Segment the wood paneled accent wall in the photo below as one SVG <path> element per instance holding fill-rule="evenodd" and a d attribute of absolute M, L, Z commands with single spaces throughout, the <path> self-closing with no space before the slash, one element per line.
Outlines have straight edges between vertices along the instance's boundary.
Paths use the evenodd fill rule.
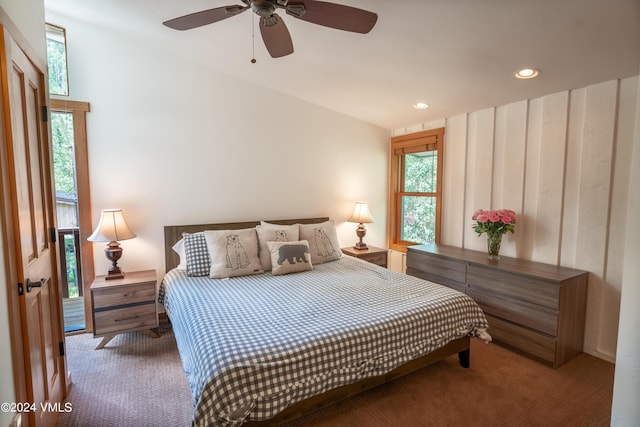
<path fill-rule="evenodd" d="M 486 236 L 478 237 L 473 230 L 471 217 L 474 209 L 505 208 L 517 211 L 516 233 L 504 235 L 501 254 L 514 257 L 589 271 L 584 351 L 612 361 L 615 357 L 626 224 L 631 156 L 638 90 L 638 76 L 625 79 L 609 81 L 586 87 L 447 118 L 445 129 L 445 170 L 443 197 L 442 244 L 477 250 L 486 250 Z M 394 130 L 394 136 L 429 128 L 429 124 Z"/>

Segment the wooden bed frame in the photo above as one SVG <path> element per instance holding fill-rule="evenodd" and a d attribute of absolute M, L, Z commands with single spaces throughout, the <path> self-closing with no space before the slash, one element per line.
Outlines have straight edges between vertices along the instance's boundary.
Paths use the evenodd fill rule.
<path fill-rule="evenodd" d="M 457 353 L 461 367 L 468 368 L 470 363 L 470 337 L 466 336 L 451 342 L 441 348 L 407 363 L 386 374 L 336 388 L 294 404 L 269 420 L 257 422 L 248 422 L 244 424 L 248 426 L 257 425 L 271 425 L 297 419 L 311 412 L 352 396 L 442 360 Z M 250 228 L 260 224 L 260 221 L 208 224 L 164 226 L 165 248 L 165 272 L 175 268 L 179 263 L 179 257 L 172 249 L 173 245 L 182 238 L 182 233 L 192 233 L 207 230 L 224 230 Z M 328 220 L 327 216 L 318 218 L 293 219 L 285 220 L 267 220 L 267 222 L 281 225 L 321 223 Z"/>

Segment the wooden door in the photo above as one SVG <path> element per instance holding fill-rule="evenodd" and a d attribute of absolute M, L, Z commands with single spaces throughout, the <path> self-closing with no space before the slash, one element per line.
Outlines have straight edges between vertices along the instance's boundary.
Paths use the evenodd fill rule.
<path fill-rule="evenodd" d="M 4 210 L 11 215 L 11 225 L 4 239 L 13 239 L 12 244 L 17 282 L 15 289 L 19 296 L 20 330 L 21 335 L 26 395 L 30 404 L 27 419 L 23 418 L 23 423 L 32 426 L 54 426 L 65 389 L 64 360 L 62 356 L 64 347 L 57 266 L 57 249 L 53 239 L 55 235 L 50 146 L 47 122 L 45 74 L 36 67 L 3 28 L 2 75 L 5 156 L 8 169 L 2 176 L 8 181 L 9 207 Z"/>

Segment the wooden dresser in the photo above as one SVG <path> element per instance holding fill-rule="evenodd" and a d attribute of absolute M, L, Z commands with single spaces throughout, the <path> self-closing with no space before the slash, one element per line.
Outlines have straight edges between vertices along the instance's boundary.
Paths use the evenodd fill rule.
<path fill-rule="evenodd" d="M 141 331 L 154 338 L 159 336 L 152 328 L 158 328 L 158 317 L 156 301 L 156 289 L 157 281 L 155 269 L 145 271 L 129 272 L 121 279 L 105 280 L 105 276 L 97 276 L 90 287 L 94 330 L 94 337 L 104 337 L 95 349 L 102 349 L 116 334 L 132 331 Z"/>
<path fill-rule="evenodd" d="M 490 325 L 489 332 L 495 341 L 524 353 L 531 357 L 548 363 L 557 368 L 581 353 L 583 345 L 588 272 L 502 256 L 496 261 L 488 261 L 486 253 L 442 245 L 430 244 L 409 247 L 407 253 L 407 274 L 419 277 L 454 288 L 471 296 L 484 310 Z"/>

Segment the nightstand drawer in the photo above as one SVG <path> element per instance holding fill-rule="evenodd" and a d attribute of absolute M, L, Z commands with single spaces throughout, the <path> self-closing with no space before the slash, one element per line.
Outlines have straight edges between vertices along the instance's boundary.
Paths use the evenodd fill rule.
<path fill-rule="evenodd" d="M 383 266 L 386 266 L 387 260 L 387 254 L 385 253 L 372 253 L 374 254 L 369 254 L 360 256 L 360 258 L 371 263 Z"/>
<path fill-rule="evenodd" d="M 93 303 L 96 310 L 107 307 L 115 307 L 129 304 L 133 304 L 142 302 L 155 301 L 156 287 L 155 281 L 146 284 L 129 286 L 123 286 L 111 288 L 105 288 L 93 292 Z"/>
<path fill-rule="evenodd" d="M 153 300 L 148 303 L 118 309 L 106 310 L 101 310 L 97 309 L 94 313 L 94 334 L 97 335 L 126 330 L 148 327 L 157 327 L 156 306 Z"/>
<path fill-rule="evenodd" d="M 352 247 L 347 247 L 341 249 L 344 254 L 350 256 L 366 261 L 370 263 L 378 265 L 387 268 L 387 262 L 388 250 L 371 246 L 369 246 L 365 249 L 360 249 Z"/>

